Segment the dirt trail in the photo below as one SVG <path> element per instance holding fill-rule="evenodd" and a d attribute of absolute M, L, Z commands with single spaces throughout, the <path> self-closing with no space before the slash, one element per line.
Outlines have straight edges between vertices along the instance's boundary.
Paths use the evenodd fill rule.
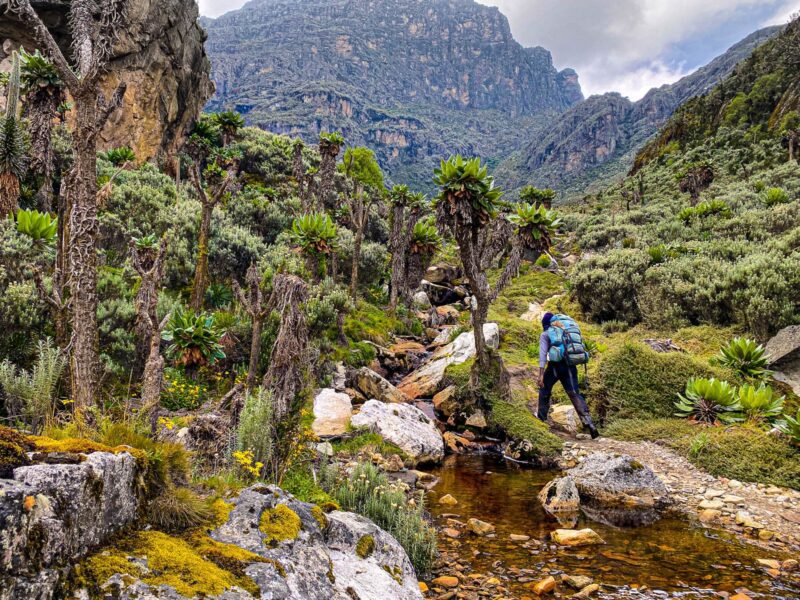
<path fill-rule="evenodd" d="M 720 528 L 740 533 L 754 543 L 770 549 L 800 551 L 800 492 L 768 485 L 747 483 L 716 477 L 698 468 L 671 450 L 652 442 L 628 442 L 605 438 L 594 440 L 570 440 L 566 442 L 564 453 L 566 462 L 572 462 L 588 453 L 605 452 L 629 455 L 652 469 L 666 484 L 674 501 L 676 510 L 698 520 L 710 528 Z"/>

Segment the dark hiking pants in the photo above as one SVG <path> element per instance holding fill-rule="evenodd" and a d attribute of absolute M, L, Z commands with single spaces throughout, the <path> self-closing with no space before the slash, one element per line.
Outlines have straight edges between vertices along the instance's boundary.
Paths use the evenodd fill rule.
<path fill-rule="evenodd" d="M 568 365 L 563 362 L 557 363 L 548 363 L 544 375 L 544 385 L 539 392 L 537 418 L 546 422 L 549 414 L 552 391 L 555 384 L 560 381 L 571 401 L 582 422 L 587 425 L 591 422 L 589 411 L 586 401 L 579 391 L 577 367 Z"/>

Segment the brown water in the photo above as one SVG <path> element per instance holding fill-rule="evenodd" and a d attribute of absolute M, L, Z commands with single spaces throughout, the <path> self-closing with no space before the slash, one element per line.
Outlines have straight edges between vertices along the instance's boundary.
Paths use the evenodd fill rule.
<path fill-rule="evenodd" d="M 496 537 L 483 539 L 466 533 L 454 542 L 441 535 L 440 547 L 445 556 L 457 555 L 458 562 L 467 565 L 470 572 L 496 575 L 517 597 L 533 595 L 524 580 L 538 581 L 549 574 L 587 575 L 604 586 L 598 598 L 718 598 L 717 592 L 747 591 L 754 598 L 800 598 L 800 578 L 774 580 L 757 564 L 757 559 L 785 558 L 744 543 L 731 534 L 704 529 L 677 518 L 663 519 L 650 526 L 621 529 L 582 519 L 576 528 L 591 527 L 608 543 L 603 546 L 572 549 L 559 548 L 549 543 L 549 533 L 559 527 L 556 521 L 546 515 L 536 497 L 543 486 L 558 474 L 519 466 L 494 455 L 449 456 L 435 474 L 441 479 L 429 498 L 429 507 L 439 526 L 446 526 L 448 517 L 456 514 L 461 522 L 474 517 L 496 525 Z M 544 543 L 540 546 L 510 541 L 509 534 L 527 535 Z M 437 499 L 446 494 L 452 494 L 460 503 L 456 506 L 440 506 Z"/>

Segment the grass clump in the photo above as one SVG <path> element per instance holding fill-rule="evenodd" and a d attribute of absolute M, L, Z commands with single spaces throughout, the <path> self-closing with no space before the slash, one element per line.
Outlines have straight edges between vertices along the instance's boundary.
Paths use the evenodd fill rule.
<path fill-rule="evenodd" d="M 414 503 L 409 502 L 404 491 L 397 486 L 389 483 L 388 478 L 371 464 L 359 464 L 349 477 L 339 476 L 332 472 L 326 478 L 326 485 L 343 509 L 363 515 L 394 536 L 406 551 L 418 575 L 422 576 L 430 572 L 436 553 L 437 544 L 435 531 L 425 520 L 424 497 L 421 493 L 414 499 Z"/>
<path fill-rule="evenodd" d="M 264 541 L 265 545 L 273 547 L 278 545 L 281 542 L 295 540 L 299 535 L 302 528 L 302 521 L 295 511 L 283 504 L 279 504 L 272 509 L 268 509 L 263 512 L 260 519 L 259 530 L 265 537 Z"/>
<path fill-rule="evenodd" d="M 593 408 L 602 420 L 665 417 L 673 416 L 677 395 L 684 391 L 687 381 L 693 378 L 713 377 L 714 371 L 707 365 L 684 353 L 674 353 L 660 354 L 642 344 L 626 343 L 621 347 L 608 352 L 601 362 L 597 371 L 597 386 L 592 391 L 590 398 L 593 402 Z"/>
<path fill-rule="evenodd" d="M 345 454 L 353 457 L 363 451 L 389 456 L 396 454 L 405 459 L 407 456 L 400 448 L 386 441 L 378 434 L 366 432 L 358 432 L 354 437 L 332 443 L 335 454 Z"/>
<path fill-rule="evenodd" d="M 148 521 L 157 529 L 168 532 L 180 531 L 199 526 L 213 521 L 216 515 L 215 510 L 205 501 L 187 488 L 176 488 L 168 487 L 148 504 Z"/>

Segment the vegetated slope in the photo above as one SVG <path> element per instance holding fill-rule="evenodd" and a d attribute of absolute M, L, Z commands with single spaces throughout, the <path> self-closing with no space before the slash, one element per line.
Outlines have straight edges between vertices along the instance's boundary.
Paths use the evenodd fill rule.
<path fill-rule="evenodd" d="M 800 311 L 800 168 L 797 150 L 789 161 L 788 140 L 800 136 L 800 21 L 796 20 L 782 33 L 758 49 L 705 97 L 695 98 L 681 107 L 655 140 L 640 151 L 632 177 L 598 195 L 588 204 L 576 208 L 572 218 L 580 248 L 593 253 L 578 264 L 572 276 L 572 289 L 585 311 L 597 321 L 620 320 L 668 330 L 697 323 L 734 324 L 764 339 L 781 327 L 797 322 Z M 696 198 L 681 191 L 696 187 Z"/>
<path fill-rule="evenodd" d="M 530 183 L 543 187 L 552 187 L 569 196 L 581 195 L 590 186 L 598 188 L 629 169 L 635 154 L 658 129 L 663 126 L 677 108 L 692 97 L 704 94 L 728 75 L 738 63 L 746 58 L 760 45 L 780 31 L 781 27 L 770 27 L 755 32 L 703 67 L 673 84 L 653 89 L 642 99 L 635 103 L 615 92 L 591 97 L 568 110 L 551 126 L 537 131 L 525 146 L 498 167 L 497 176 L 511 187 L 517 188 Z"/>
<path fill-rule="evenodd" d="M 524 48 L 513 39 L 506 17 L 497 10 L 469 0 L 290 0 L 254 0 L 238 10 L 205 22 L 209 36 L 207 44 L 217 91 L 208 109 L 235 109 L 245 114 L 248 123 L 275 132 L 301 136 L 312 143 L 323 130 L 342 130 L 349 144 L 365 145 L 375 150 L 381 164 L 394 180 L 430 187 L 430 174 L 438 159 L 454 151 L 483 156 L 496 163 L 517 147 L 527 127 L 539 121 L 542 115 L 559 114 L 583 98 L 574 70 L 556 71 L 550 53 L 542 48 Z"/>

